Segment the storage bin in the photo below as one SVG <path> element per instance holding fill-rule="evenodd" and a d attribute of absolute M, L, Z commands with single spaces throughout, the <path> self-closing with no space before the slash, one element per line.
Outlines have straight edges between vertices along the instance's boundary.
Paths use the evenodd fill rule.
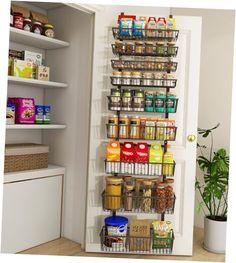
<path fill-rule="evenodd" d="M 5 173 L 10 172 L 29 170 L 36 169 L 47 168 L 48 166 L 48 158 L 49 146 L 40 144 L 27 143 L 25 144 L 6 144 L 5 151 L 5 158 L 4 171 Z"/>

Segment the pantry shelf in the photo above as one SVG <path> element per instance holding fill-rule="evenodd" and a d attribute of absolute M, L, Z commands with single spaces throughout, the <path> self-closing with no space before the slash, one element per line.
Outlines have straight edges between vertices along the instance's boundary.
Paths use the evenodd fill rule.
<path fill-rule="evenodd" d="M 23 129 L 21 130 L 26 130 L 31 129 L 29 130 L 46 129 L 62 129 L 66 128 L 66 125 L 62 124 L 31 124 L 7 124 L 6 127 L 7 130 L 18 130 Z"/>
<path fill-rule="evenodd" d="M 53 38 L 45 37 L 47 36 L 40 35 L 30 32 L 15 28 L 11 27 L 10 30 L 10 41 L 23 44 L 28 46 L 32 46 L 37 48 L 46 49 L 55 49 L 67 47 L 70 45 L 69 43 L 64 41 Z"/>
<path fill-rule="evenodd" d="M 4 183 L 10 183 L 19 181 L 35 179 L 53 176 L 57 175 L 61 175 L 65 174 L 65 168 L 61 166 L 50 164 L 49 163 L 48 168 L 38 169 L 22 171 L 5 173 L 4 176 Z"/>
<path fill-rule="evenodd" d="M 34 87 L 51 88 L 64 88 L 68 87 L 68 84 L 66 83 L 57 82 L 49 81 L 38 80 L 36 79 L 25 78 L 10 76 L 8 76 L 8 82 L 11 84 L 15 84 L 19 85 L 20 84 Z"/>

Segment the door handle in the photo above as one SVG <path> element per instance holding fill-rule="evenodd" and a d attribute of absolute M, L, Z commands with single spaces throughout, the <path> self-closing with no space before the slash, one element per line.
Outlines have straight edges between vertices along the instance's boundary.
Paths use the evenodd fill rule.
<path fill-rule="evenodd" d="M 191 134 L 187 136 L 187 140 L 190 142 L 191 142 L 195 141 L 196 137 L 195 135 Z"/>

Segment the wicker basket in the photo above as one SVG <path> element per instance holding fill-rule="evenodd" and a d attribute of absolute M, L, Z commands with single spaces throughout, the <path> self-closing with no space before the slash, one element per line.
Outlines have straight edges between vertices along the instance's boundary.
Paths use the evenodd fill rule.
<path fill-rule="evenodd" d="M 5 150 L 5 160 L 4 171 L 5 173 L 10 172 L 29 170 L 36 169 L 47 168 L 48 166 L 48 156 L 49 148 L 47 145 L 37 144 L 27 143 L 29 144 L 7 144 Z"/>

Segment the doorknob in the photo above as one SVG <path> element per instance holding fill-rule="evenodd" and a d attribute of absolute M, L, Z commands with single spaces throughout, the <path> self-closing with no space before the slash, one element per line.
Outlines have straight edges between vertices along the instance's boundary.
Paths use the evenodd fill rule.
<path fill-rule="evenodd" d="M 195 141 L 196 137 L 197 136 L 191 134 L 187 136 L 187 140 L 190 142 L 191 142 Z"/>

